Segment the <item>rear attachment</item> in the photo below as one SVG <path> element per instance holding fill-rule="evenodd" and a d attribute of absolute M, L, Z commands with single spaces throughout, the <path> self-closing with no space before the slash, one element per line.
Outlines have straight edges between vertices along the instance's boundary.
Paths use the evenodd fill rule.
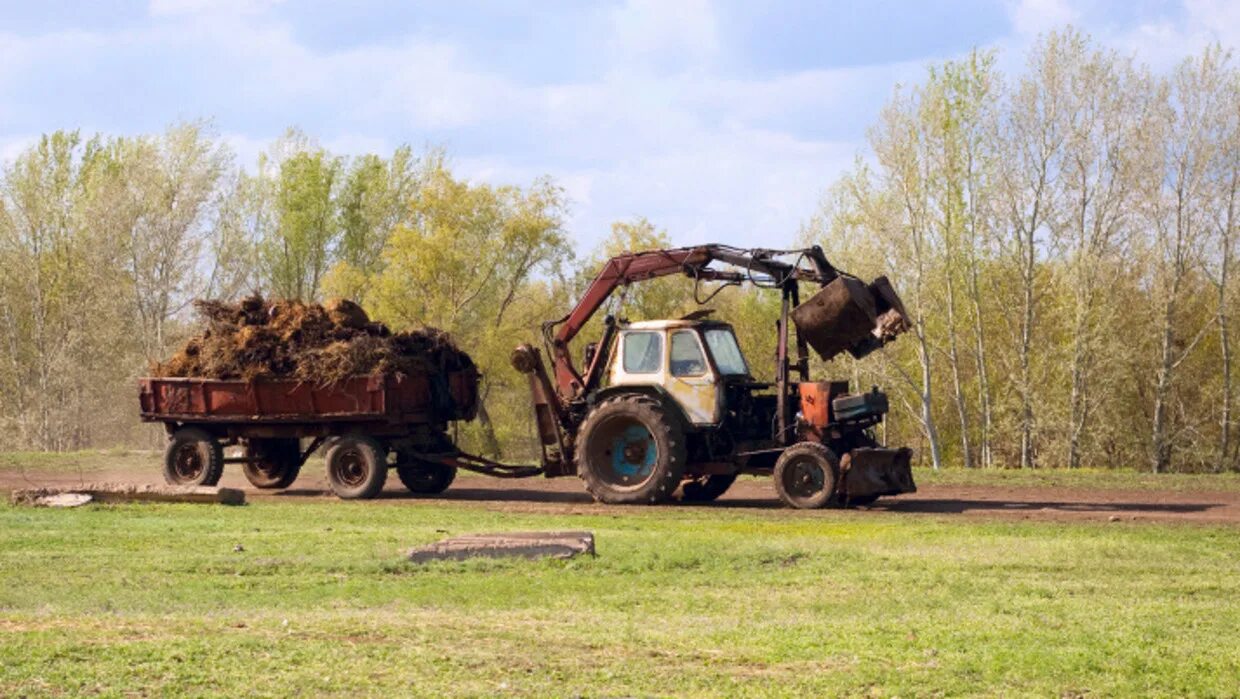
<path fill-rule="evenodd" d="M 840 494 L 850 500 L 862 499 L 916 492 L 911 470 L 911 450 L 907 448 L 892 449 L 888 448 L 859 448 L 846 453 L 840 460 L 841 479 Z"/>

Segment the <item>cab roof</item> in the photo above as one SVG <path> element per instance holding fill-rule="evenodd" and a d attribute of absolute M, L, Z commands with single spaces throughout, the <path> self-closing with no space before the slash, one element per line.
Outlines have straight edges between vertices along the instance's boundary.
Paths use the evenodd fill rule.
<path fill-rule="evenodd" d="M 688 328 L 731 327 L 731 324 L 723 321 L 702 319 L 696 320 L 672 319 L 665 319 L 661 320 L 648 320 L 632 322 L 620 325 L 622 330 L 661 330 L 677 328 Z"/>

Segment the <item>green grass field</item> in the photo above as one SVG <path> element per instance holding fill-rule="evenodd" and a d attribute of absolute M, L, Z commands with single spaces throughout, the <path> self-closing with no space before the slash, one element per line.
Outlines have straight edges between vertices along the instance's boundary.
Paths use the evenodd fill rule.
<path fill-rule="evenodd" d="M 1240 693 L 1240 537 L 1236 528 L 1109 523 L 1085 524 L 981 522 L 873 513 L 663 507 L 584 516 L 507 514 L 475 505 L 410 500 L 367 503 L 314 500 L 264 501 L 237 508 L 183 505 L 92 506 L 69 511 L 0 507 L 0 695 L 171 695 L 776 696 L 1235 696 Z M 564 528 L 594 530 L 599 556 L 569 561 L 474 561 L 416 566 L 402 560 L 403 550 L 451 533 Z"/>

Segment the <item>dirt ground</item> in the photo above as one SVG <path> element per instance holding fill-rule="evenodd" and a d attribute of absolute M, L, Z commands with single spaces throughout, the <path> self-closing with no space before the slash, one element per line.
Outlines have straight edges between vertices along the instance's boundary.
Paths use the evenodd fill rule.
<path fill-rule="evenodd" d="M 921 485 L 918 493 L 880 499 L 868 511 L 921 515 L 1009 520 L 1174 522 L 1240 525 L 1240 492 L 1162 492 L 1145 490 L 1073 489 L 1052 487 L 959 485 Z M 490 510 L 558 514 L 602 513 L 623 508 L 594 504 L 577 478 L 503 480 L 463 473 L 446 493 L 432 500 L 455 504 L 468 503 Z M 262 491 L 252 488 L 235 466 L 227 468 L 221 485 L 245 489 L 252 499 L 331 498 L 320 461 L 312 460 L 292 488 L 286 491 Z M 777 509 L 781 506 L 769 479 L 743 478 L 715 503 L 694 507 Z M 35 486 L 74 485 L 82 479 L 74 472 L 23 472 L 3 469 L 0 473 L 0 492 Z M 124 468 L 91 471 L 85 477 L 91 481 L 126 482 L 139 484 L 163 482 L 157 466 Z M 414 501 L 392 474 L 378 503 L 396 505 Z"/>

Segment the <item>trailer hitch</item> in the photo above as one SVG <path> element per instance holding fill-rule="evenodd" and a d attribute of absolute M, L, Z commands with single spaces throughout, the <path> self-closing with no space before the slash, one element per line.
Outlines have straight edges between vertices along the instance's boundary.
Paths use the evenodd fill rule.
<path fill-rule="evenodd" d="M 517 465 L 504 464 L 479 456 L 461 452 L 453 455 L 433 457 L 429 456 L 419 457 L 430 461 L 434 461 L 458 468 L 498 478 L 525 478 L 543 475 L 543 469 L 537 466 Z"/>

